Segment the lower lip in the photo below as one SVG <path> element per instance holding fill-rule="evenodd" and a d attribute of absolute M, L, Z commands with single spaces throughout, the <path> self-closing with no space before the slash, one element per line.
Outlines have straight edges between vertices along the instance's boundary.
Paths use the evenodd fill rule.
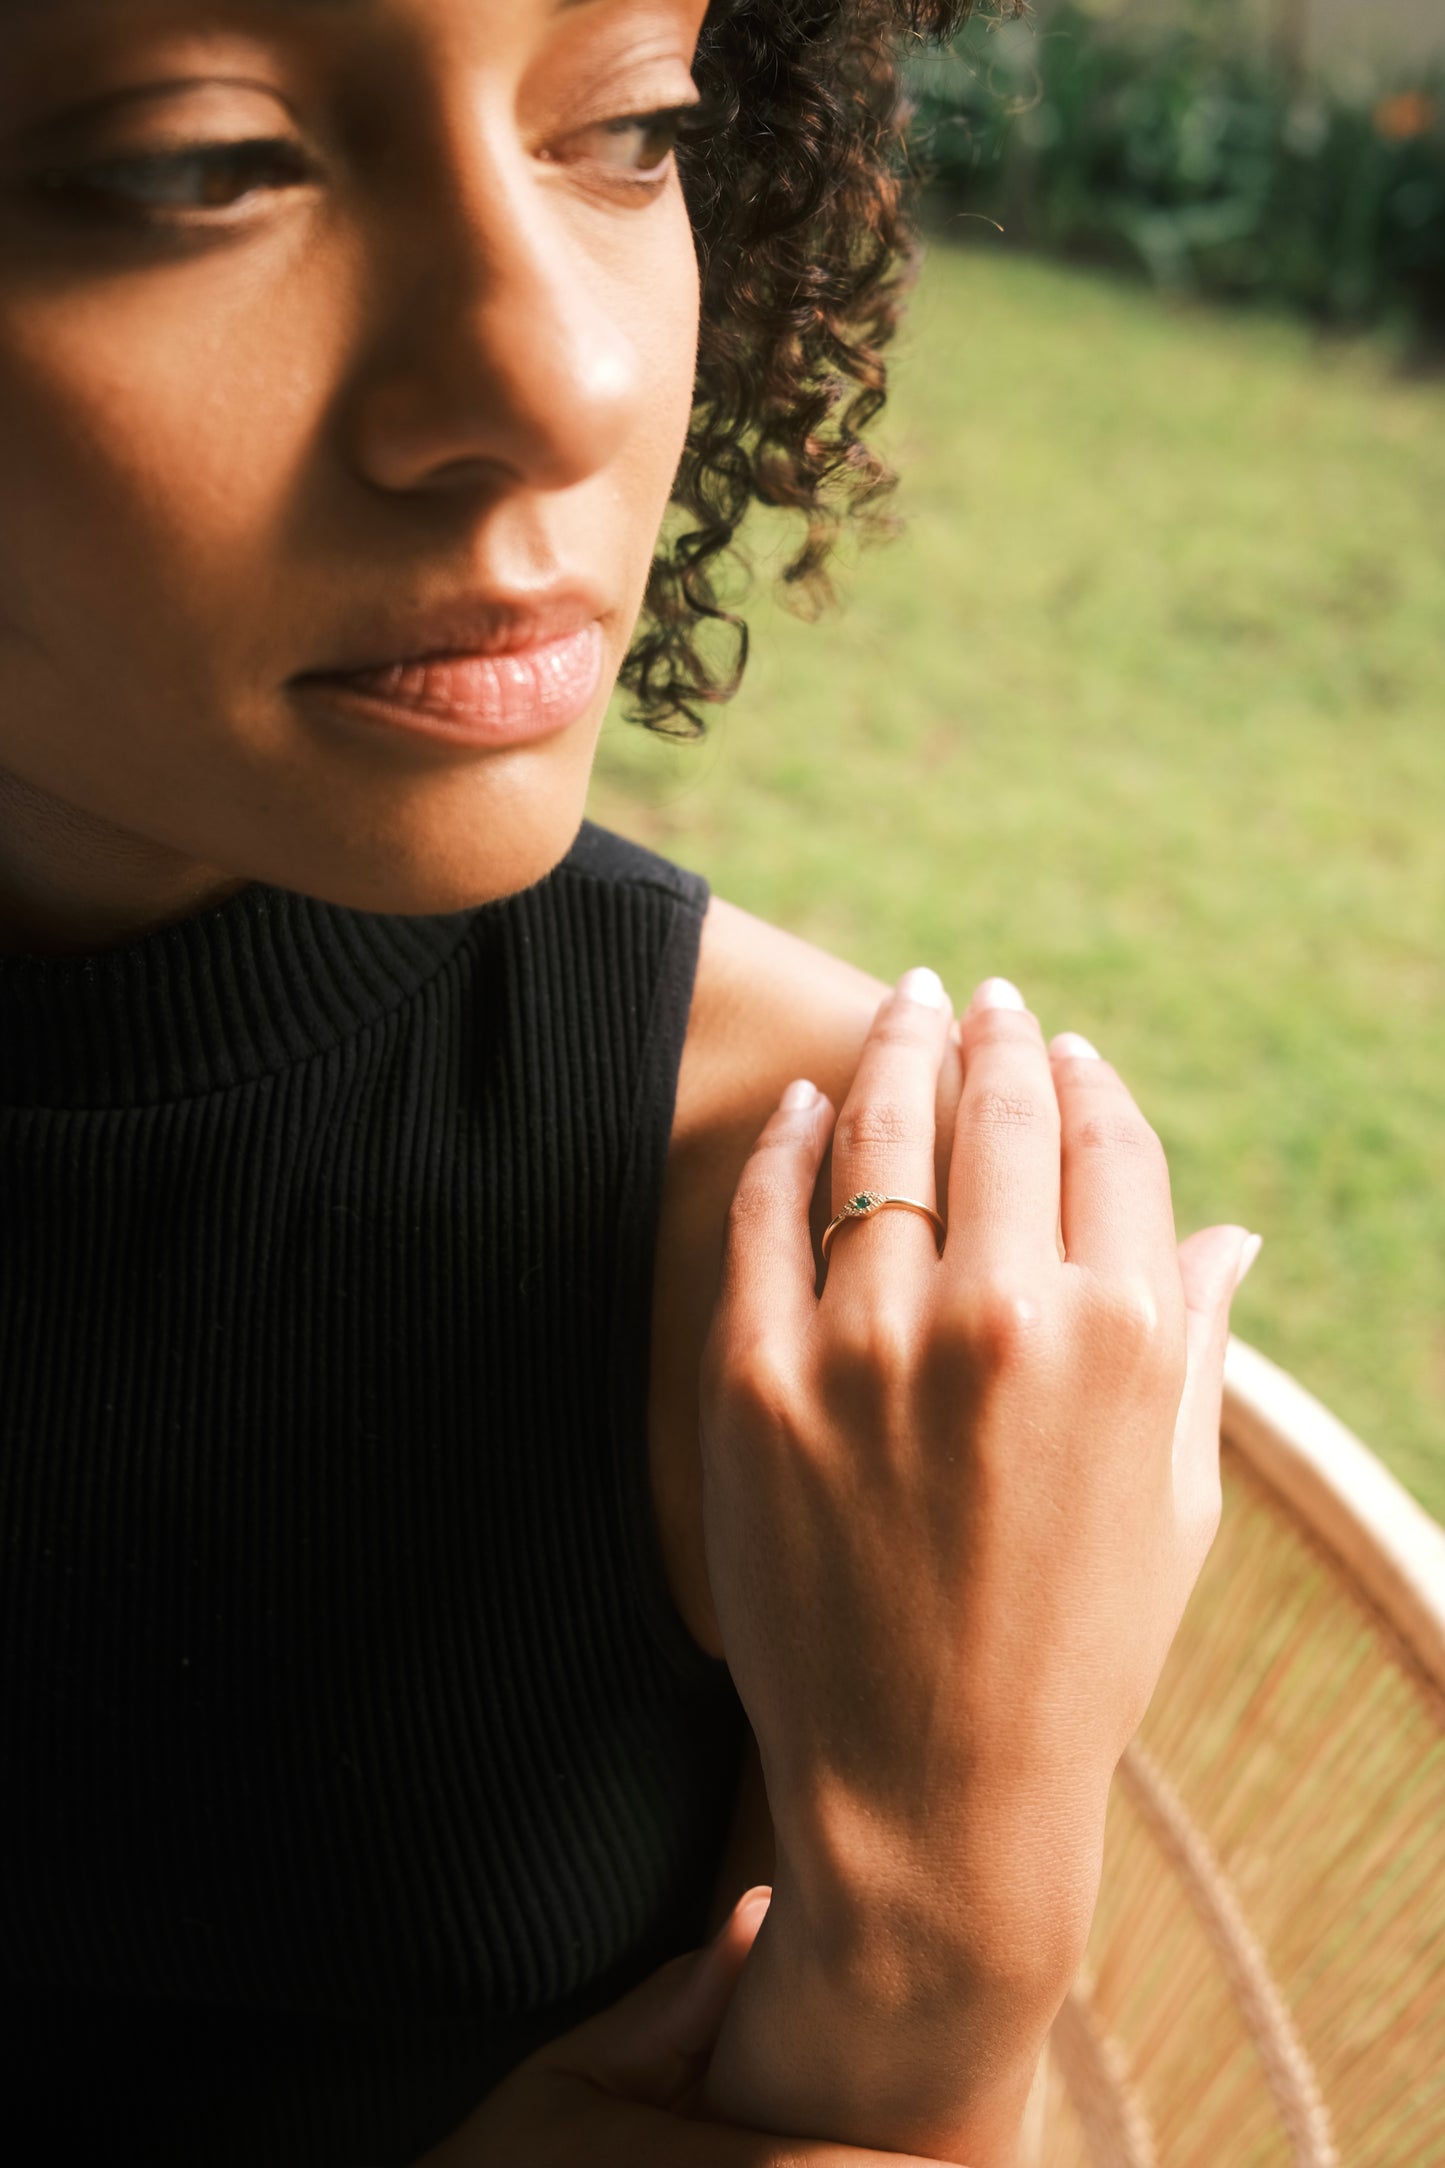
<path fill-rule="evenodd" d="M 553 735 L 576 721 L 591 703 L 602 674 L 601 628 L 596 621 L 565 637 L 500 654 L 456 656 L 353 673 L 308 676 L 296 682 L 305 688 L 325 692 L 360 720 L 452 747 L 511 748 Z"/>

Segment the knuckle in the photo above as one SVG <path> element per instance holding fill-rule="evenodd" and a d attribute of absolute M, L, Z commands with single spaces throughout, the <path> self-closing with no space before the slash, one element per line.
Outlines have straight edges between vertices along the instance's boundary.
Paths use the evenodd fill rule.
<path fill-rule="evenodd" d="M 1042 1043 L 1039 1024 L 1031 1011 L 991 1005 L 972 1012 L 966 1019 L 966 1028 L 971 1045 L 976 1048 L 992 1046 L 1034 1047 Z"/>
<path fill-rule="evenodd" d="M 849 1315 L 831 1338 L 825 1359 L 826 1379 L 830 1394 L 845 1402 L 862 1398 L 871 1405 L 890 1404 L 912 1375 L 915 1366 L 916 1326 L 902 1304 L 885 1299 Z"/>
<path fill-rule="evenodd" d="M 993 1282 L 975 1288 L 955 1326 L 955 1334 L 966 1356 L 974 1366 L 993 1372 L 1016 1368 L 1037 1347 L 1044 1320 L 1044 1308 L 1036 1292 L 1020 1284 Z"/>
<path fill-rule="evenodd" d="M 932 1044 L 938 1028 L 936 1020 L 939 1013 L 910 1002 L 896 1004 L 889 1002 L 883 1006 L 872 1029 L 871 1036 L 873 1045 L 896 1046 L 911 1050 Z"/>
<path fill-rule="evenodd" d="M 734 1417 L 742 1419 L 750 1430 L 772 1435 L 788 1429 L 794 1410 L 796 1387 L 792 1365 L 785 1352 L 768 1333 L 755 1333 L 744 1345 L 734 1342 L 714 1356 L 715 1385 Z"/>
<path fill-rule="evenodd" d="M 1088 1337 L 1096 1347 L 1107 1348 L 1113 1369 L 1160 1388 L 1183 1387 L 1186 1355 L 1185 1336 L 1172 1309 L 1163 1304 L 1156 1288 L 1143 1278 L 1098 1289 L 1087 1325 Z"/>
<path fill-rule="evenodd" d="M 753 1155 L 736 1189 L 729 1208 L 728 1233 L 730 1241 L 745 1240 L 773 1225 L 793 1207 L 797 1185 L 790 1179 L 788 1162 L 779 1155 L 766 1149 Z"/>
<path fill-rule="evenodd" d="M 1080 1151 L 1128 1154 L 1162 1163 L 1165 1157 L 1163 1144 L 1157 1133 L 1141 1114 L 1114 1109 L 1099 1111 L 1086 1116 L 1073 1133 L 1072 1141 Z"/>
<path fill-rule="evenodd" d="M 901 1302 L 885 1300 L 874 1304 L 853 1327 L 852 1342 L 855 1351 L 875 1375 L 890 1378 L 908 1375 L 913 1366 L 915 1343 L 915 1321 Z"/>
<path fill-rule="evenodd" d="M 1162 1324 L 1161 1308 L 1155 1289 L 1143 1279 L 1117 1284 L 1101 1292 L 1099 1299 L 1100 1318 L 1113 1344 L 1144 1352 L 1153 1348 L 1160 1340 Z"/>
<path fill-rule="evenodd" d="M 998 1086 L 990 1086 L 965 1099 L 963 1115 L 966 1124 L 978 1130 L 1025 1128 L 1037 1126 L 1045 1117 L 1045 1111 L 1036 1098 L 1021 1090 L 1011 1090 Z"/>
<path fill-rule="evenodd" d="M 780 1155 L 797 1156 L 803 1143 L 798 1111 L 776 1108 L 757 1137 L 751 1157 L 765 1160 Z"/>
<path fill-rule="evenodd" d="M 835 1159 L 840 1152 L 845 1157 L 873 1147 L 922 1146 L 932 1149 L 932 1101 L 926 1109 L 891 1099 L 867 1101 L 854 1108 L 845 1109 L 838 1121 L 834 1142 Z"/>

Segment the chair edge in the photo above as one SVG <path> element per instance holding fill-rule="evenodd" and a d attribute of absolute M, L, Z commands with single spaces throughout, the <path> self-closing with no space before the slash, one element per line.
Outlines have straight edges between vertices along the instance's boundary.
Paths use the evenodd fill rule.
<path fill-rule="evenodd" d="M 1226 1356 L 1221 1435 L 1349 1571 L 1423 1667 L 1438 1690 L 1445 1694 L 1445 1532 L 1354 1433 L 1292 1377 L 1249 1344 L 1231 1335 Z"/>

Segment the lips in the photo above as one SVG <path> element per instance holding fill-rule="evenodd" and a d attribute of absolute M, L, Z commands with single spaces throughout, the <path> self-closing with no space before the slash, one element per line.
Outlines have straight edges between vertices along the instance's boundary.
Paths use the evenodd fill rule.
<path fill-rule="evenodd" d="M 481 729 L 505 732 L 570 716 L 592 695 L 600 668 L 601 630 L 594 621 L 562 636 L 493 654 L 474 653 L 430 658 L 355 671 L 325 673 L 327 680 L 387 704 Z"/>
<path fill-rule="evenodd" d="M 358 720 L 406 728 L 441 741 L 502 748 L 564 728 L 585 711 L 597 688 L 603 667 L 602 619 L 610 608 L 604 596 L 583 582 L 565 582 L 545 589 L 494 588 L 407 610 L 372 613 L 366 642 L 321 668 L 300 674 L 293 682 Z"/>
<path fill-rule="evenodd" d="M 441 662 L 527 653 L 567 639 L 607 614 L 607 599 L 585 582 L 557 582 L 546 589 L 500 588 L 464 594 L 402 611 L 381 606 L 368 614 L 366 636 L 355 647 L 303 674 L 304 678 L 354 676 Z"/>

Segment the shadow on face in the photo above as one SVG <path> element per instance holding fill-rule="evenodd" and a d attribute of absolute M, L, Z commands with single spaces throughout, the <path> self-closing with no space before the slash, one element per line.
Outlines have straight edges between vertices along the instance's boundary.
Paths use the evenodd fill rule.
<path fill-rule="evenodd" d="M 577 831 L 600 720 L 633 630 L 691 413 L 699 302 L 695 249 L 671 151 L 703 10 L 702 0 L 278 0 L 0 0 L 0 942 L 10 949 L 102 947 L 260 878 L 356 908 L 418 913 L 460 909 L 530 884 L 555 865 Z M 392 709 L 299 680 L 361 663 L 410 665 L 385 682 L 427 695 L 435 721 L 466 679 L 481 738 L 422 737 Z M 486 652 L 491 659 L 425 675 L 417 658 Z"/>

